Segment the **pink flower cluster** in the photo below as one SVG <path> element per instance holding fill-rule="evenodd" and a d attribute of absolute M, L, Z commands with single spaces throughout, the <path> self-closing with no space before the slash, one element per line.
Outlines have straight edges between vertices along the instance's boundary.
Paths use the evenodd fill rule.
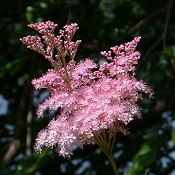
<path fill-rule="evenodd" d="M 77 24 L 72 24 L 64 26 L 63 30 L 60 30 L 59 35 L 54 35 L 54 30 L 57 25 L 52 22 L 48 21 L 46 22 L 39 22 L 34 24 L 30 24 L 29 26 L 39 32 L 43 36 L 29 36 L 21 38 L 21 41 L 30 48 L 44 55 L 44 57 L 50 61 L 54 69 L 50 69 L 38 79 L 34 79 L 32 82 L 36 89 L 44 88 L 48 88 L 51 92 L 50 96 L 43 103 L 39 105 L 37 112 L 38 117 L 41 117 L 46 110 L 49 109 L 59 110 L 60 114 L 52 119 L 51 120 L 47 127 L 40 131 L 36 140 L 35 149 L 41 151 L 44 146 L 51 147 L 55 146 L 59 148 L 59 154 L 65 157 L 69 157 L 72 155 L 72 151 L 76 146 L 81 147 L 85 144 L 94 143 L 94 137 L 100 135 L 102 131 L 112 129 L 114 133 L 122 131 L 121 126 L 123 124 L 127 125 L 132 120 L 134 116 L 141 116 L 137 101 L 142 98 L 142 93 L 146 93 L 151 97 L 153 93 L 151 89 L 141 80 L 137 80 L 135 77 L 135 65 L 137 64 L 141 54 L 135 50 L 137 45 L 140 40 L 140 37 L 135 37 L 132 41 L 119 46 L 111 47 L 110 51 L 104 51 L 100 53 L 106 57 L 108 61 L 98 67 L 92 59 L 85 59 L 77 63 L 74 59 L 80 40 L 74 42 L 72 39 L 78 28 Z M 68 57 L 70 57 L 70 61 L 66 61 Z"/>

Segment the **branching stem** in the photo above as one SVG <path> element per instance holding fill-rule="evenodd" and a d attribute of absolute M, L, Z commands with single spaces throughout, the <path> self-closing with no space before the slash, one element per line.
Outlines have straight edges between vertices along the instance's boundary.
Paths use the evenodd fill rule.
<path fill-rule="evenodd" d="M 112 133 L 112 135 L 109 135 L 108 139 L 106 136 L 107 133 L 106 132 L 108 131 L 104 130 L 100 135 L 95 137 L 94 139 L 96 144 L 99 145 L 99 146 L 107 156 L 112 166 L 113 170 L 115 174 L 115 175 L 119 175 L 119 173 L 114 159 L 112 153 L 113 148 L 116 136 L 116 133 Z M 109 132 L 111 132 L 110 130 Z M 110 136 L 110 140 L 109 138 Z"/>

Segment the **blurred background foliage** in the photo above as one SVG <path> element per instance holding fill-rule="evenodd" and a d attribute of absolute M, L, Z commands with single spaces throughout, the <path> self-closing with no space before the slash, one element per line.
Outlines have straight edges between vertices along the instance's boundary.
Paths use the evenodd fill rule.
<path fill-rule="evenodd" d="M 78 23 L 80 28 L 74 37 L 83 41 L 79 48 L 77 56 L 77 60 L 90 56 L 97 61 L 101 58 L 99 52 L 115 45 L 130 41 L 134 36 L 141 35 L 142 39 L 137 49 L 141 52 L 142 56 L 137 67 L 138 77 L 145 80 L 154 90 L 156 97 L 152 100 L 146 99 L 139 103 L 143 116 L 142 120 L 136 119 L 128 125 L 130 133 L 126 136 L 118 135 L 114 153 L 115 158 L 121 174 L 127 173 L 129 175 L 175 175 L 175 64 L 175 14 L 174 16 L 175 4 L 172 0 L 144 0 L 140 1 L 120 0 L 27 0 L 6 0 L 1 2 L 0 9 L 0 120 L 0 174 L 3 175 L 59 175 L 67 175 L 71 174 L 80 175 L 102 175 L 113 174 L 109 161 L 97 146 L 89 145 L 85 146 L 83 150 L 76 149 L 72 158 L 68 160 L 58 156 L 56 149 L 51 150 L 46 148 L 41 154 L 35 153 L 33 150 L 34 141 L 38 131 L 48 123 L 50 117 L 49 112 L 43 119 L 37 119 L 35 112 L 37 106 L 47 95 L 47 91 L 36 91 L 31 85 L 31 79 L 38 77 L 51 66 L 38 54 L 28 49 L 19 42 L 19 38 L 34 33 L 31 29 L 27 28 L 27 24 L 42 21 L 50 20 L 58 24 L 59 29 L 68 23 L 74 22 Z"/>

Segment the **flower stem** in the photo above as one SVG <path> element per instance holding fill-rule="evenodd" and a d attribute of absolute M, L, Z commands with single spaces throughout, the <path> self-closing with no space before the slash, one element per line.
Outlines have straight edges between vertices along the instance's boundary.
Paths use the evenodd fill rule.
<path fill-rule="evenodd" d="M 65 56 L 62 56 L 63 65 L 65 70 L 66 75 L 66 79 L 65 79 L 68 87 L 70 91 L 71 93 L 73 89 L 72 88 L 70 81 L 70 79 L 66 65 L 66 63 Z"/>
<path fill-rule="evenodd" d="M 109 159 L 112 166 L 113 170 L 115 174 L 115 175 L 119 175 L 119 174 L 115 161 L 111 152 L 107 152 L 103 150 Z"/>
<path fill-rule="evenodd" d="M 104 130 L 101 134 L 101 135 L 94 137 L 95 142 L 98 146 L 99 144 L 99 146 L 107 156 L 112 166 L 113 170 L 115 174 L 116 175 L 120 175 L 117 168 L 115 161 L 112 154 L 112 149 L 111 149 L 113 146 L 116 135 L 115 133 L 112 137 L 115 137 L 112 140 L 113 141 L 111 142 L 110 143 L 111 140 L 110 138 L 110 141 L 108 139 L 107 141 L 106 133 Z"/>

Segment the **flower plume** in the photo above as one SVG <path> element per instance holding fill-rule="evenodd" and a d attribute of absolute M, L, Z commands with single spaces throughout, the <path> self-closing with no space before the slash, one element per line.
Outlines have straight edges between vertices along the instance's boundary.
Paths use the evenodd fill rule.
<path fill-rule="evenodd" d="M 20 39 L 29 48 L 41 53 L 46 59 L 50 61 L 53 68 L 49 70 L 38 79 L 33 79 L 32 83 L 36 89 L 47 88 L 50 90 L 50 97 L 46 98 L 44 102 L 38 106 L 37 113 L 38 117 L 42 117 L 43 113 L 48 109 L 60 110 L 59 115 L 54 117 L 50 122 L 47 127 L 40 131 L 36 139 L 35 148 L 36 150 L 41 151 L 44 146 L 51 147 L 55 146 L 59 148 L 59 154 L 65 157 L 70 157 L 75 146 L 82 147 L 84 144 L 95 143 L 98 137 L 105 131 L 109 131 L 113 136 L 118 132 L 124 132 L 122 125 L 126 125 L 133 120 L 134 116 L 140 117 L 141 113 L 137 104 L 137 101 L 142 98 L 142 93 L 146 93 L 151 97 L 153 93 L 152 89 L 149 87 L 141 80 L 136 79 L 135 74 L 136 65 L 140 57 L 140 53 L 135 50 L 137 45 L 141 38 L 140 36 L 136 37 L 130 42 L 117 46 L 111 47 L 109 51 L 102 51 L 101 53 L 108 61 L 98 67 L 94 61 L 89 58 L 82 60 L 78 63 L 74 60 L 80 40 L 73 41 L 73 37 L 79 26 L 76 24 L 65 25 L 58 35 L 54 34 L 54 30 L 58 26 L 52 22 L 48 21 L 46 22 L 39 22 L 28 26 L 43 35 L 41 36 L 37 35 L 24 37 Z M 70 61 L 66 61 L 68 57 L 70 58 Z"/>

